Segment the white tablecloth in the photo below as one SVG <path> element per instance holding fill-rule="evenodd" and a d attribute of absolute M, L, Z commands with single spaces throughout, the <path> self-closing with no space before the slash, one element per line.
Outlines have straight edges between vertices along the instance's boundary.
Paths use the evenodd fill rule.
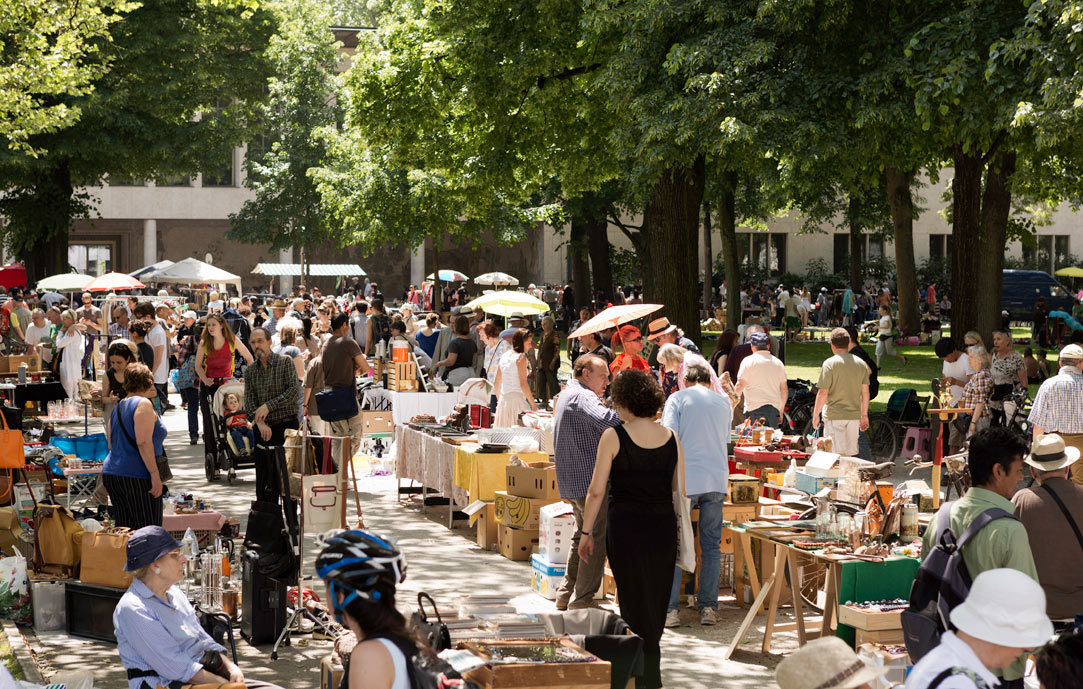
<path fill-rule="evenodd" d="M 395 425 L 395 457 L 396 475 L 398 479 L 410 479 L 418 481 L 424 486 L 452 499 L 460 506 L 468 505 L 468 493 L 464 488 L 453 485 L 455 453 L 458 446 L 446 443 L 438 438 L 402 425 Z"/>
<path fill-rule="evenodd" d="M 442 393 L 434 392 L 399 392 L 391 391 L 381 388 L 373 388 L 365 391 L 364 396 L 364 402 L 369 408 L 378 409 L 386 409 L 390 403 L 393 421 L 397 426 L 408 421 L 414 416 L 420 414 L 429 414 L 437 418 L 449 415 L 457 402 L 458 396 L 455 392 Z"/>

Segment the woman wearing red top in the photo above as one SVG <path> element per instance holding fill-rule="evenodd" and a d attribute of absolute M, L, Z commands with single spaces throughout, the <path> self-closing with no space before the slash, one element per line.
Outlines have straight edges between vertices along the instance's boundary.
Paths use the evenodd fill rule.
<path fill-rule="evenodd" d="M 248 364 L 252 363 L 253 357 L 243 343 L 236 339 L 230 327 L 222 314 L 213 313 L 208 315 L 196 353 L 195 369 L 200 381 L 199 403 L 203 418 L 205 456 L 213 461 L 217 451 L 217 444 L 212 428 L 210 403 L 221 384 L 233 378 L 234 352 L 238 352 Z"/>
<path fill-rule="evenodd" d="M 610 365 L 610 370 L 614 376 L 624 370 L 632 370 L 649 371 L 649 365 L 645 358 L 641 355 L 643 339 L 642 333 L 636 325 L 623 325 L 619 329 L 613 338 L 613 347 L 615 351 L 619 346 L 622 351 L 614 359 Z"/>

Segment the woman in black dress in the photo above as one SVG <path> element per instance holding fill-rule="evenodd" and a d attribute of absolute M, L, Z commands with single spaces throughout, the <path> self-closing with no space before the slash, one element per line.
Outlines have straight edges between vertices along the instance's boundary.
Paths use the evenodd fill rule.
<path fill-rule="evenodd" d="M 609 500 L 606 544 L 609 562 L 617 587 L 621 615 L 635 633 L 644 639 L 644 674 L 636 680 L 637 689 L 656 689 L 662 686 L 660 672 L 660 647 L 678 548 L 677 522 L 673 504 L 673 491 L 684 493 L 684 465 L 683 452 L 677 436 L 654 420 L 665 401 L 659 383 L 650 373 L 628 369 L 614 380 L 611 392 L 613 404 L 624 423 L 619 427 L 606 430 L 601 437 L 592 479 L 587 496 L 579 554 L 585 562 L 593 555 L 594 543 L 590 533 L 608 488 Z"/>

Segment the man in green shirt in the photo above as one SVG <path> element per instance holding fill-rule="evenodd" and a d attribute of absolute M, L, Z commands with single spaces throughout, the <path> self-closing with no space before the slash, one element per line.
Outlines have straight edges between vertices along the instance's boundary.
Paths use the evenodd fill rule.
<path fill-rule="evenodd" d="M 972 521 L 985 511 L 996 507 L 1014 515 L 1015 507 L 1010 501 L 1024 477 L 1023 466 L 1028 447 L 1022 438 L 1006 428 L 998 427 L 979 431 L 970 440 L 968 461 L 973 485 L 965 495 L 954 502 L 950 509 L 950 528 L 957 537 L 963 534 Z M 961 553 L 971 580 L 986 570 L 1001 568 L 1016 569 L 1038 582 L 1037 572 L 1025 527 L 1017 519 L 1001 518 L 989 523 L 971 539 Z M 1005 680 L 999 687 L 1012 687 L 1015 680 L 1021 680 L 1023 666 L 1022 659 L 1002 672 Z M 923 557 L 932 551 L 937 530 L 932 523 L 925 532 L 922 551 Z"/>
<path fill-rule="evenodd" d="M 823 435 L 832 438 L 834 451 L 846 456 L 857 456 L 859 432 L 868 429 L 868 416 L 870 369 L 861 359 L 850 353 L 851 344 L 848 332 L 843 328 L 836 328 L 831 332 L 830 343 L 833 355 L 822 364 L 812 419 L 813 428 L 819 427 L 822 416 L 824 426 Z"/>

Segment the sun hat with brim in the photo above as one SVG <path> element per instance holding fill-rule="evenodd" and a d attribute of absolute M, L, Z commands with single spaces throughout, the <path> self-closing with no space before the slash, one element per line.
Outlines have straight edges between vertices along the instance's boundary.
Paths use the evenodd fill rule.
<path fill-rule="evenodd" d="M 271 303 L 271 308 L 276 308 L 285 309 L 288 307 L 286 301 L 282 299 L 276 299 Z"/>
<path fill-rule="evenodd" d="M 131 535 L 126 546 L 127 561 L 123 571 L 131 572 L 151 564 L 167 553 L 182 547 L 182 543 L 173 536 L 161 526 L 153 525 L 140 528 Z"/>
<path fill-rule="evenodd" d="M 1059 351 L 1059 359 L 1071 360 L 1075 360 L 1077 361 L 1083 359 L 1083 347 L 1077 344 L 1069 344 Z"/>
<path fill-rule="evenodd" d="M 1061 436 L 1055 433 L 1049 433 L 1040 436 L 1033 441 L 1031 451 L 1024 460 L 1027 464 L 1042 471 L 1053 471 L 1070 466 L 1080 458 L 1080 449 L 1073 447 L 1067 446 Z"/>
<path fill-rule="evenodd" d="M 983 641 L 1005 647 L 1026 649 L 1039 647 L 1049 641 L 1054 632 L 1052 623 L 1046 614 L 1046 596 L 1038 582 L 1018 570 L 1007 568 L 982 571 L 974 580 L 966 600 L 951 611 L 950 622 L 961 631 Z"/>
<path fill-rule="evenodd" d="M 661 317 L 651 321 L 648 327 L 648 334 L 647 339 L 652 341 L 665 334 L 673 332 L 677 329 L 666 317 Z"/>
<path fill-rule="evenodd" d="M 779 689 L 854 689 L 871 682 L 887 673 L 888 669 L 883 667 L 871 667 L 859 658 L 846 642 L 834 636 L 812 640 L 782 660 L 777 666 L 775 676 Z"/>

